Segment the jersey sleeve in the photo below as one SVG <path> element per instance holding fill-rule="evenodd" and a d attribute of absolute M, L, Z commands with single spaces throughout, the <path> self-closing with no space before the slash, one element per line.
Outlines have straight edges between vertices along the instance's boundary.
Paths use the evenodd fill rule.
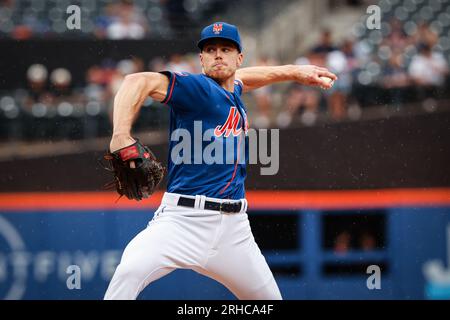
<path fill-rule="evenodd" d="M 203 105 L 209 94 L 209 87 L 202 77 L 199 75 L 182 72 L 163 71 L 159 73 L 166 75 L 169 79 L 169 84 L 166 96 L 162 103 L 167 104 L 173 108 L 184 111 L 200 111 L 200 109 Z"/>
<path fill-rule="evenodd" d="M 240 96 L 242 95 L 243 91 L 243 83 L 240 79 L 236 79 L 234 80 L 235 88 L 235 92 Z"/>

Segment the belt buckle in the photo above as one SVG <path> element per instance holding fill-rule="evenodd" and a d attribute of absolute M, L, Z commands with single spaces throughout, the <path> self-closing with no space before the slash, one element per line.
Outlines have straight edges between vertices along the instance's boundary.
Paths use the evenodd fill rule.
<path fill-rule="evenodd" d="M 224 202 L 221 202 L 219 207 L 220 213 L 230 214 L 231 213 L 238 213 L 240 210 L 241 203 L 231 203 L 229 202 L 225 203 L 229 206 L 232 206 L 231 211 L 223 211 L 223 206 Z M 239 205 L 239 209 L 238 211 L 238 207 Z"/>

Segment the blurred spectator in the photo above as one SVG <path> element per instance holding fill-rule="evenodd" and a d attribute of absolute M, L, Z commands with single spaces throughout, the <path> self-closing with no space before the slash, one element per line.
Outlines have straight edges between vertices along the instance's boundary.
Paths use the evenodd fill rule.
<path fill-rule="evenodd" d="M 277 118 L 277 125 L 282 128 L 289 126 L 292 120 L 301 109 L 303 106 L 305 110 L 301 116 L 302 123 L 306 125 L 312 125 L 316 122 L 320 98 L 320 90 L 314 87 L 304 86 L 294 83 L 292 83 L 288 91 L 286 101 L 286 110 L 280 112 Z M 294 64 L 301 65 L 309 65 L 311 64 L 321 66 L 325 66 L 324 55 L 321 53 L 317 53 L 312 50 L 305 57 L 301 57 L 296 60 Z"/>
<path fill-rule="evenodd" d="M 265 128 L 269 127 L 270 123 L 270 112 L 272 104 L 272 90 L 273 90 L 271 86 L 266 86 L 252 91 L 252 94 L 255 100 L 256 106 L 257 115 L 254 117 L 253 124 L 255 128 Z M 257 66 L 267 66 L 272 65 L 271 61 L 266 57 L 262 57 L 257 60 Z"/>
<path fill-rule="evenodd" d="M 86 81 L 89 85 L 90 83 L 100 85 L 105 85 L 107 84 L 109 80 L 106 75 L 106 74 L 103 69 L 99 66 L 98 65 L 94 65 L 87 70 L 86 77 Z"/>
<path fill-rule="evenodd" d="M 359 39 L 361 40 L 356 41 L 353 46 L 353 52 L 359 66 L 362 66 L 370 62 L 372 58 L 371 56 L 372 52 L 371 51 L 372 49 L 368 42 L 364 39 Z"/>
<path fill-rule="evenodd" d="M 44 65 L 40 64 L 33 64 L 28 68 L 27 73 L 27 94 L 24 98 L 23 105 L 24 110 L 29 114 L 45 115 L 47 108 L 47 106 L 53 104 L 53 97 L 48 90 L 48 73 L 47 69 Z"/>
<path fill-rule="evenodd" d="M 405 66 L 404 57 L 401 52 L 394 52 L 389 59 L 385 65 L 383 71 L 384 76 L 383 77 L 381 83 L 384 87 L 388 89 L 395 88 L 402 88 L 407 86 L 411 83 Z"/>
<path fill-rule="evenodd" d="M 145 71 L 145 64 L 144 60 L 138 57 L 134 56 L 131 59 L 134 65 L 134 72 L 141 72 Z"/>
<path fill-rule="evenodd" d="M 340 120 L 344 118 L 348 99 L 351 90 L 352 80 L 351 75 L 352 67 L 343 51 L 337 50 L 328 53 L 326 64 L 329 70 L 337 75 L 340 81 L 336 81 L 332 88 L 324 92 L 327 98 L 330 116 L 334 120 Z M 347 46 L 351 46 L 351 44 L 347 44 Z"/>
<path fill-rule="evenodd" d="M 202 73 L 202 69 L 201 65 L 199 61 L 198 54 L 194 53 L 190 53 L 192 54 L 187 54 L 184 56 L 187 63 L 188 64 L 191 71 L 191 72 L 196 73 Z"/>
<path fill-rule="evenodd" d="M 409 73 L 413 79 L 414 83 L 420 86 L 441 86 L 444 84 L 445 78 L 448 72 L 448 68 L 447 63 L 444 57 L 441 53 L 437 52 L 432 52 L 432 49 L 430 45 L 425 43 L 419 44 L 419 53 L 413 57 L 409 69 Z"/>
<path fill-rule="evenodd" d="M 354 71 L 360 67 L 360 64 L 356 56 L 356 55 L 354 47 L 354 41 L 350 39 L 346 39 L 342 44 L 342 45 L 341 49 L 345 56 L 347 61 L 347 71 L 348 69 L 353 76 Z"/>
<path fill-rule="evenodd" d="M 32 64 L 27 71 L 27 75 L 29 94 L 31 98 L 35 101 L 39 101 L 42 95 L 46 93 L 47 87 L 47 82 L 48 72 L 45 66 L 41 64 Z"/>
<path fill-rule="evenodd" d="M 346 67 L 343 73 L 340 77 L 338 82 L 342 80 L 342 84 L 338 84 L 338 88 L 343 86 L 346 91 L 346 103 L 348 106 L 348 113 L 349 117 L 355 119 L 359 118 L 360 110 L 360 106 L 356 102 L 356 98 L 354 93 L 355 89 L 354 85 L 359 71 L 361 67 L 361 63 L 356 54 L 355 42 L 352 38 L 348 38 L 342 43 L 341 50 L 345 56 L 346 60 Z"/>
<path fill-rule="evenodd" d="M 411 76 L 413 81 L 417 87 L 418 95 L 419 99 L 423 101 L 430 98 L 434 100 L 439 97 L 439 89 L 442 88 L 445 83 L 446 77 L 448 74 L 448 66 L 446 61 L 442 54 L 438 52 L 432 52 L 431 47 L 427 44 L 419 44 L 419 53 L 413 57 L 408 71 Z"/>
<path fill-rule="evenodd" d="M 100 66 L 103 72 L 103 76 L 104 76 L 106 83 L 104 84 L 109 84 L 116 73 L 116 62 L 113 60 L 109 58 L 107 58 L 102 60 Z"/>
<path fill-rule="evenodd" d="M 408 93 L 408 89 L 411 85 L 411 81 L 406 68 L 403 54 L 398 51 L 394 51 L 391 55 L 389 59 L 383 67 L 383 75 L 380 80 L 380 85 L 389 92 L 390 100 L 394 104 L 398 104 L 406 101 L 406 98 Z"/>
<path fill-rule="evenodd" d="M 148 69 L 149 71 L 158 72 L 163 71 L 166 69 L 166 65 L 165 60 L 161 57 L 156 57 L 152 59 L 151 59 L 148 65 Z"/>
<path fill-rule="evenodd" d="M 404 51 L 407 46 L 413 42 L 412 38 L 408 37 L 403 28 L 403 24 L 397 19 L 391 19 L 390 24 L 389 24 L 391 29 L 389 35 L 383 39 L 382 44 L 387 46 L 393 50 L 398 51 Z"/>
<path fill-rule="evenodd" d="M 12 33 L 12 38 L 16 39 L 17 40 L 25 40 L 29 39 L 33 36 L 33 32 L 32 28 L 26 25 L 19 25 L 15 27 Z"/>
<path fill-rule="evenodd" d="M 351 236 L 349 232 L 347 231 L 341 231 L 336 237 L 334 243 L 334 252 L 340 254 L 344 254 L 350 250 L 351 244 Z"/>
<path fill-rule="evenodd" d="M 71 82 L 72 78 L 70 73 L 67 69 L 63 68 L 58 68 L 54 70 L 53 70 L 50 76 L 50 80 L 52 85 L 52 93 L 57 97 L 66 97 L 70 96 L 72 92 L 71 89 Z"/>
<path fill-rule="evenodd" d="M 55 112 L 60 116 L 64 117 L 73 116 L 80 116 L 83 112 L 83 108 L 80 103 L 83 97 L 82 94 L 73 88 L 72 87 L 72 77 L 70 71 L 64 68 L 58 68 L 53 70 L 50 76 L 50 80 L 52 85 L 51 88 L 52 95 L 54 96 L 54 104 L 51 106 L 57 109 L 55 110 L 50 110 L 51 114 Z"/>
<path fill-rule="evenodd" d="M 366 231 L 364 232 L 363 232 L 359 238 L 359 249 L 366 251 L 374 250 L 376 247 L 376 241 L 374 236 L 370 233 Z"/>
<path fill-rule="evenodd" d="M 119 62 L 117 65 L 117 69 L 116 69 L 118 73 L 122 78 L 129 74 L 135 73 L 138 72 L 138 67 L 135 62 L 135 61 L 129 59 L 125 59 L 120 61 Z"/>
<path fill-rule="evenodd" d="M 108 28 L 117 18 L 119 14 L 118 12 L 120 8 L 118 3 L 109 3 L 101 9 L 102 11 L 100 15 L 95 18 L 95 26 L 94 33 L 97 38 L 103 39 L 107 37 L 107 32 Z"/>
<path fill-rule="evenodd" d="M 30 38 L 35 35 L 44 34 L 50 31 L 50 25 L 48 20 L 40 18 L 33 9 L 28 11 L 24 11 L 22 17 L 17 22 L 12 29 L 11 36 L 14 39 L 21 40 L 25 40 Z"/>
<path fill-rule="evenodd" d="M 167 70 L 174 72 L 187 72 L 191 73 L 195 70 L 192 70 L 191 65 L 188 64 L 181 54 L 175 54 L 171 55 L 170 60 L 166 66 Z"/>
<path fill-rule="evenodd" d="M 92 66 L 88 71 L 86 75 L 86 86 L 84 89 L 84 94 L 87 100 L 90 101 L 105 102 L 109 97 L 108 93 L 104 88 L 107 82 L 104 76 L 103 70 L 98 66 Z"/>
<path fill-rule="evenodd" d="M 317 54 L 321 54 L 325 55 L 332 51 L 336 50 L 336 48 L 333 44 L 331 31 L 327 29 L 324 29 L 321 34 L 321 37 L 319 42 L 317 46 L 314 47 L 312 51 Z"/>
<path fill-rule="evenodd" d="M 107 37 L 114 40 L 127 39 L 143 39 L 148 31 L 148 26 L 145 19 L 139 11 L 135 9 L 133 3 L 128 1 L 123 1 L 119 6 L 116 19 L 107 27 Z"/>
<path fill-rule="evenodd" d="M 432 30 L 427 22 L 420 22 L 418 26 L 416 33 L 412 36 L 414 40 L 415 43 L 418 44 L 422 43 L 426 44 L 432 48 L 433 47 L 437 44 L 439 37 L 437 33 L 433 30 Z"/>

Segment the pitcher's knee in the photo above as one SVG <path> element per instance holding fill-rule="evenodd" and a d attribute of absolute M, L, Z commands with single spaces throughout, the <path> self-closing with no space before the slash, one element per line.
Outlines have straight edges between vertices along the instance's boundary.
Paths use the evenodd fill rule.
<path fill-rule="evenodd" d="M 142 289 L 142 284 L 145 278 L 145 274 L 138 266 L 134 266 L 129 264 L 125 264 L 121 263 L 118 266 L 109 285 L 108 289 L 105 295 L 105 299 L 136 299 L 137 296 Z"/>
<path fill-rule="evenodd" d="M 136 298 L 142 290 L 152 282 L 166 275 L 175 269 L 177 267 L 164 264 L 151 264 L 147 265 L 142 263 L 133 264 L 127 263 L 119 264 L 108 288 L 105 298 L 108 296 L 120 296 L 120 299 L 136 299 Z M 110 292 L 117 292 L 117 294 L 110 294 Z"/>
<path fill-rule="evenodd" d="M 129 263 L 120 263 L 117 268 L 116 272 L 119 281 L 123 281 L 135 283 L 139 283 L 143 282 L 146 277 L 152 270 L 152 268 L 148 266 L 145 269 L 142 265 L 142 263 L 133 264 Z"/>

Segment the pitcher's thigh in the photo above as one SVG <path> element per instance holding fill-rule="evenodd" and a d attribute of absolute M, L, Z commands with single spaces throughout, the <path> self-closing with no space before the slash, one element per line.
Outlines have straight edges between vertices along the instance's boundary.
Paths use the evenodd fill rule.
<path fill-rule="evenodd" d="M 220 254 L 208 264 L 207 269 L 209 276 L 225 285 L 238 299 L 249 300 L 277 300 L 282 299 L 280 292 L 272 273 L 264 257 L 255 242 L 246 248 L 231 248 Z"/>

